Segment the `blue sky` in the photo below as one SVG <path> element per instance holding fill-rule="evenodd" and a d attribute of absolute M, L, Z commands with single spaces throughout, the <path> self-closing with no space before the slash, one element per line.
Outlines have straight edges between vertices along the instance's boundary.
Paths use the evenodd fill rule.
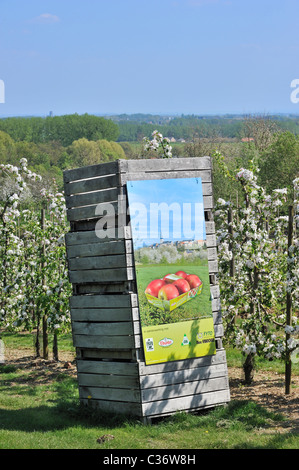
<path fill-rule="evenodd" d="M 206 239 L 201 178 L 181 178 L 177 179 L 171 179 L 136 181 L 128 182 L 127 187 L 131 219 L 131 223 L 134 242 L 135 247 L 138 247 L 159 242 L 161 236 L 165 241 L 167 240 Z"/>
<path fill-rule="evenodd" d="M 5 83 L 5 102 L 0 104 L 0 116 L 19 115 L 46 115 L 52 110 L 54 114 L 83 113 L 107 114 L 118 113 L 209 114 L 282 112 L 299 114 L 299 105 L 291 102 L 291 81 L 299 77 L 299 37 L 298 30 L 299 0 L 58 0 L 0 0 L 0 79 Z"/>

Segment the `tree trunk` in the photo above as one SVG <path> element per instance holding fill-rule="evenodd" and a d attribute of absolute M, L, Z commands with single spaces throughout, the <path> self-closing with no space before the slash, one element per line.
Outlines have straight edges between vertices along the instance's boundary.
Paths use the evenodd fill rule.
<path fill-rule="evenodd" d="M 53 356 L 54 360 L 58 361 L 59 360 L 58 355 L 58 332 L 56 331 L 54 331 L 53 344 Z"/>
<path fill-rule="evenodd" d="M 246 358 L 243 364 L 243 368 L 245 377 L 245 380 L 244 381 L 246 385 L 250 385 L 252 383 L 254 374 L 254 369 L 255 363 L 254 359 L 255 355 L 253 353 L 249 353 L 246 357 Z"/>

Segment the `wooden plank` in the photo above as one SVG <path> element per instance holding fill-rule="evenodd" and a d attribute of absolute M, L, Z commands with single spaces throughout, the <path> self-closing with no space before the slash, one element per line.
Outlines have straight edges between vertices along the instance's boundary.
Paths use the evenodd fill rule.
<path fill-rule="evenodd" d="M 123 227 L 122 230 L 123 232 L 119 238 L 117 230 L 116 232 L 116 237 L 108 240 L 106 238 L 102 238 L 98 236 L 95 230 L 86 231 L 70 232 L 66 233 L 65 238 L 68 249 L 70 246 L 77 245 L 93 244 L 110 243 L 125 239 L 132 239 L 131 232 L 131 227 Z"/>
<path fill-rule="evenodd" d="M 217 242 L 216 235 L 214 234 L 207 234 L 206 237 L 206 246 L 209 248 L 217 247 Z"/>
<path fill-rule="evenodd" d="M 127 415 L 136 416 L 142 417 L 141 404 L 137 403 L 115 402 L 102 400 L 94 400 L 90 398 L 86 397 L 86 395 L 82 391 L 82 396 L 80 392 L 80 398 L 83 405 L 84 404 L 90 406 L 96 409 L 96 410 L 100 410 L 106 413 Z M 80 387 L 79 390 L 80 391 Z"/>
<path fill-rule="evenodd" d="M 179 171 L 166 171 L 162 172 L 156 170 L 156 171 L 137 173 L 139 172 L 126 173 L 121 175 L 120 180 L 122 185 L 125 185 L 128 181 L 151 180 L 173 179 L 188 178 L 201 178 L 202 172 L 198 170 L 187 171 L 183 170 Z M 211 175 L 208 177 L 206 172 L 203 179 L 206 181 L 202 181 L 202 187 L 204 195 L 211 195 Z"/>
<path fill-rule="evenodd" d="M 92 282 L 99 283 L 105 283 L 113 281 L 122 281 L 131 280 L 135 279 L 135 270 L 132 268 L 127 268 L 123 267 L 125 268 L 105 269 L 83 270 L 69 271 L 69 278 L 70 282 L 74 284 L 79 283 L 88 283 Z"/>
<path fill-rule="evenodd" d="M 136 284 L 134 280 L 128 280 L 130 281 L 125 280 L 125 281 L 114 282 L 112 281 L 108 283 L 102 283 L 104 284 L 96 283 L 73 284 L 74 291 L 76 295 L 89 294 L 106 294 L 111 293 L 115 294 L 132 293 L 137 291 Z"/>
<path fill-rule="evenodd" d="M 91 191 L 97 191 L 107 189 L 116 189 L 119 185 L 119 176 L 117 174 L 109 176 L 99 177 L 89 179 L 84 179 L 79 181 L 71 182 L 65 185 L 65 192 L 66 196 L 74 195 Z"/>
<path fill-rule="evenodd" d="M 97 335 L 89 336 L 87 335 L 73 334 L 73 340 L 74 346 L 80 348 L 103 349 L 110 349 L 114 350 L 121 349 L 130 349 L 139 348 L 141 345 L 141 340 L 139 335 L 131 336 L 105 336 Z"/>
<path fill-rule="evenodd" d="M 138 308 L 121 308 L 71 308 L 71 315 L 72 321 L 94 322 L 93 321 L 105 322 L 109 321 L 114 322 L 118 322 L 135 321 L 139 320 L 139 313 Z"/>
<path fill-rule="evenodd" d="M 90 397 L 95 400 L 105 400 L 113 402 L 119 401 L 124 402 L 136 403 L 140 403 L 140 392 L 137 388 L 130 390 L 130 393 L 124 393 L 124 390 L 116 388 L 112 388 L 87 386 L 80 386 L 80 395 L 82 398 L 86 398 Z"/>
<path fill-rule="evenodd" d="M 78 373 L 78 381 L 79 387 L 86 386 L 91 387 L 114 388 L 121 389 L 127 390 L 127 394 L 130 395 L 131 393 L 131 389 L 139 389 L 139 381 L 138 376 L 130 376 L 122 375 L 120 376 L 116 375 L 102 374 Z"/>
<path fill-rule="evenodd" d="M 119 196 L 119 191 L 116 187 L 112 189 L 89 192 L 84 193 L 70 196 L 66 196 L 65 201 L 66 199 L 66 206 L 68 209 L 82 206 L 86 206 L 94 204 L 104 203 L 108 202 L 117 201 Z"/>
<path fill-rule="evenodd" d="M 207 221 L 205 222 L 206 234 L 209 235 L 215 235 L 215 222 L 213 221 Z"/>
<path fill-rule="evenodd" d="M 183 158 L 177 158 L 167 159 L 163 158 L 159 159 L 152 159 L 130 160 L 119 160 L 119 168 L 121 173 L 147 172 L 160 171 L 166 171 L 170 173 L 173 171 L 179 171 L 183 169 L 187 171 L 190 170 L 204 170 L 211 169 L 211 156 L 203 156 L 205 157 Z"/>
<path fill-rule="evenodd" d="M 182 383 L 178 383 L 157 387 L 147 388 L 141 389 L 141 397 L 143 403 L 161 400 L 167 401 L 173 398 L 182 397 L 190 395 L 203 394 L 207 392 L 215 391 L 225 389 L 228 387 L 228 380 L 227 376 L 223 376 L 196 381 Z"/>
<path fill-rule="evenodd" d="M 131 240 L 127 240 L 111 241 L 102 242 L 98 239 L 100 241 L 93 243 L 72 245 L 67 247 L 67 254 L 68 258 L 82 257 L 97 256 L 116 255 L 125 254 L 125 253 L 129 254 L 133 252 L 133 246 Z"/>
<path fill-rule="evenodd" d="M 182 384 L 189 382 L 196 382 L 218 377 L 227 376 L 227 367 L 225 363 L 220 364 L 216 364 L 208 366 L 169 372 L 163 372 L 159 374 L 152 374 L 140 377 L 140 383 L 141 389 L 146 389 L 154 387 L 163 387 L 167 385 Z"/>
<path fill-rule="evenodd" d="M 164 414 L 174 413 L 178 411 L 203 409 L 209 407 L 227 403 L 230 401 L 230 394 L 228 389 L 224 389 L 205 393 L 200 393 L 195 395 L 191 395 L 184 397 L 180 397 L 169 400 L 164 400 L 146 403 L 142 405 L 142 416 L 160 416 Z"/>
<path fill-rule="evenodd" d="M 90 322 L 76 321 L 72 321 L 72 328 L 73 334 L 95 336 L 123 336 L 127 335 L 140 334 L 140 323 L 128 321 L 129 322 L 111 322 L 107 323 L 103 322 Z"/>
<path fill-rule="evenodd" d="M 117 216 L 122 214 L 126 214 L 127 211 L 124 203 L 124 199 L 114 202 L 110 202 L 95 204 L 87 206 L 70 209 L 67 210 L 67 217 L 68 221 L 74 221 L 92 219 L 98 219 L 103 216 L 104 216 L 107 220 L 109 216 L 112 220 Z"/>
<path fill-rule="evenodd" d="M 131 376 L 138 377 L 138 367 L 137 363 L 127 362 L 119 362 L 103 361 L 85 360 L 81 360 L 77 359 L 77 369 L 79 373 L 92 374 L 90 375 L 99 374 L 114 374 L 118 376 Z"/>
<path fill-rule="evenodd" d="M 122 255 L 92 256 L 81 257 L 75 258 L 70 258 L 68 261 L 70 271 L 81 270 L 102 270 L 115 268 L 130 267 L 134 265 L 133 257 L 132 255 L 120 254 Z"/>
<path fill-rule="evenodd" d="M 117 360 L 126 361 L 132 361 L 132 360 L 136 361 L 136 349 L 118 350 L 105 349 L 87 348 L 77 348 L 77 356 L 85 360 L 102 361 L 113 361 Z"/>
<path fill-rule="evenodd" d="M 217 248 L 215 247 L 211 248 L 207 248 L 208 260 L 215 261 L 213 260 L 217 261 L 218 259 L 218 257 Z"/>
<path fill-rule="evenodd" d="M 63 173 L 64 183 L 68 183 L 72 181 L 75 181 L 89 178 L 93 178 L 99 176 L 104 176 L 118 173 L 119 169 L 119 164 L 117 160 L 112 162 L 102 163 L 78 168 L 69 170 L 65 170 Z"/>
<path fill-rule="evenodd" d="M 114 308 L 133 307 L 137 307 L 138 303 L 137 294 L 126 294 L 124 295 L 84 295 L 72 296 L 70 299 L 70 308 Z"/>
<path fill-rule="evenodd" d="M 193 358 L 182 360 L 170 362 L 159 364 L 147 365 L 143 362 L 138 362 L 139 372 L 139 376 L 153 374 L 157 374 L 176 371 L 201 367 L 210 366 L 216 364 L 226 363 L 226 354 L 224 349 L 216 351 L 215 355 L 210 356 L 206 356 L 198 358 Z"/>
<path fill-rule="evenodd" d="M 223 324 L 216 324 L 218 325 L 214 325 L 215 337 L 215 338 L 222 337 L 223 335 Z"/>

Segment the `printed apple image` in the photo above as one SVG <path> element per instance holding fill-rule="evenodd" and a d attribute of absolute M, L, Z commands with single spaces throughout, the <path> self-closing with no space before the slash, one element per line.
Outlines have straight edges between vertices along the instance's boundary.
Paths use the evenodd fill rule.
<path fill-rule="evenodd" d="M 166 284 L 159 290 L 158 297 L 161 300 L 170 300 L 179 296 L 179 292 L 177 288 L 172 284 Z"/>
<path fill-rule="evenodd" d="M 190 290 L 190 286 L 186 279 L 181 279 L 174 281 L 172 285 L 174 285 L 178 290 L 180 295 L 189 291 Z"/>
<path fill-rule="evenodd" d="M 192 289 L 201 285 L 202 283 L 198 276 L 194 274 L 189 274 L 186 279 L 189 284 L 191 289 Z"/>
<path fill-rule="evenodd" d="M 175 273 L 176 275 L 181 277 L 185 279 L 186 279 L 187 275 L 188 274 L 183 271 L 179 271 Z"/>
<path fill-rule="evenodd" d="M 160 291 L 161 287 L 165 285 L 165 281 L 161 279 L 155 279 L 149 283 L 145 291 L 145 293 L 146 293 L 155 297 L 158 297 L 159 289 Z"/>

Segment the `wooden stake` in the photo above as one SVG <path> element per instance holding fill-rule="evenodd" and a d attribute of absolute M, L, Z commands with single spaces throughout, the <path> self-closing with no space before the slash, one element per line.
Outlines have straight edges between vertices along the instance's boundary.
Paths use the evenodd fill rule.
<path fill-rule="evenodd" d="M 285 394 L 290 394 L 291 374 L 291 360 L 289 348 L 287 343 L 290 338 L 290 334 L 286 333 L 286 351 L 285 374 Z M 288 250 L 292 246 L 293 240 L 293 226 L 294 210 L 293 206 L 289 206 L 289 212 L 288 235 Z M 291 327 L 292 321 L 292 296 L 290 292 L 287 292 L 286 305 L 286 325 Z"/>

